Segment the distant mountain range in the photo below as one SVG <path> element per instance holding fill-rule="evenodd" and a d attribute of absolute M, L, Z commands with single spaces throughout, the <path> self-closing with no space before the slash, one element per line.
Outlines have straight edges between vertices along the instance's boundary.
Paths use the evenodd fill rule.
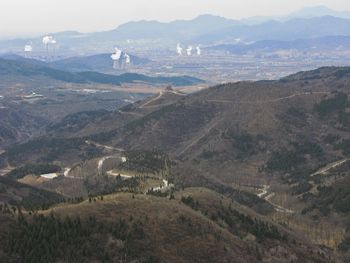
<path fill-rule="evenodd" d="M 326 16 L 332 16 L 340 18 L 350 18 L 350 11 L 338 11 L 334 10 L 322 5 L 317 5 L 319 6 L 308 6 L 293 12 L 287 15 L 283 16 L 258 16 L 241 19 L 240 22 L 250 25 L 259 24 L 270 20 L 285 21 L 292 19 L 299 18 L 310 18 Z"/>
<path fill-rule="evenodd" d="M 237 20 L 227 19 L 222 17 L 210 15 L 202 15 L 192 20 L 179 20 L 168 23 L 164 23 L 156 21 L 146 21 L 130 22 L 120 26 L 114 30 L 105 32 L 95 33 L 91 36 L 99 38 L 113 38 L 116 40 L 123 40 L 128 39 L 132 40 L 143 39 L 172 39 L 176 41 L 181 41 L 185 39 L 191 39 L 195 37 L 206 33 L 236 26 L 241 23 Z"/>
<path fill-rule="evenodd" d="M 156 21 L 145 21 L 131 22 L 121 25 L 115 29 L 109 31 L 84 34 L 73 31 L 62 32 L 54 35 L 59 44 L 60 51 L 65 52 L 73 51 L 78 53 L 84 51 L 96 53 L 97 46 L 104 50 L 111 50 L 115 45 L 126 46 L 142 46 L 146 49 L 150 48 L 149 43 L 158 47 L 164 44 L 169 45 L 179 42 L 192 39 L 206 33 L 232 27 L 240 24 L 240 21 L 228 19 L 222 17 L 209 15 L 203 15 L 191 20 L 179 20 L 168 23 L 164 23 Z M 34 52 L 37 50 L 44 52 L 45 51 L 40 38 L 35 38 L 31 39 L 18 39 L 0 42 L 0 52 L 17 52 L 22 51 L 25 44 L 31 42 L 34 47 Z"/>
<path fill-rule="evenodd" d="M 231 43 L 239 41 L 248 43 L 263 40 L 294 40 L 302 38 L 313 38 L 329 36 L 344 35 L 350 35 L 350 19 L 346 19 L 329 16 L 323 16 L 325 17 L 305 18 L 296 18 L 285 22 L 273 20 L 256 25 L 242 25 L 209 33 L 201 36 L 195 39 L 195 42 L 206 44 L 219 43 Z"/>
<path fill-rule="evenodd" d="M 314 6 L 306 7 L 290 14 L 286 17 L 293 18 L 301 17 L 304 18 L 319 17 L 324 16 L 332 16 L 342 18 L 350 18 L 350 11 L 339 11 L 333 10 L 325 6 L 321 5 L 317 6 Z"/>
<path fill-rule="evenodd" d="M 233 54 L 243 54 L 261 52 L 274 52 L 282 50 L 294 50 L 302 52 L 316 52 L 335 51 L 350 50 L 350 36 L 326 36 L 326 37 L 307 39 L 300 39 L 288 41 L 274 40 L 264 40 L 255 42 L 251 44 L 237 43 L 239 44 L 225 44 L 212 46 L 207 48 L 209 50 L 215 50 L 226 51 Z"/>
<path fill-rule="evenodd" d="M 155 21 L 141 21 L 125 23 L 110 31 L 85 34 L 74 31 L 67 31 L 54 34 L 58 44 L 56 52 L 61 53 L 77 54 L 81 55 L 103 53 L 111 49 L 116 45 L 127 48 L 148 50 L 153 49 L 161 49 L 173 47 L 176 43 L 209 45 L 234 43 L 238 41 L 249 42 L 254 42 L 262 40 L 294 40 L 302 38 L 313 38 L 340 35 L 350 35 L 350 12 L 335 11 L 323 6 L 317 6 L 303 9 L 283 17 L 255 17 L 239 20 L 229 19 L 211 15 L 203 15 L 191 20 L 179 20 L 167 23 Z M 35 52 L 45 52 L 41 37 L 32 39 L 17 39 L 0 42 L 0 52 L 22 52 L 24 45 L 31 42 Z"/>

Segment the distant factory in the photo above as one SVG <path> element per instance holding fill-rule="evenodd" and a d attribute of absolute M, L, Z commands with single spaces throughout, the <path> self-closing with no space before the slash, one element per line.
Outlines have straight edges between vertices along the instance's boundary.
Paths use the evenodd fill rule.
<path fill-rule="evenodd" d="M 129 67 L 132 63 L 130 55 L 116 47 L 115 46 L 115 51 L 111 56 L 112 62 L 113 60 L 113 69 L 125 69 Z"/>
<path fill-rule="evenodd" d="M 42 39 L 42 44 L 44 45 L 45 51 L 44 53 L 43 53 L 39 51 L 40 55 L 40 59 L 45 61 L 49 61 L 55 58 L 56 54 L 56 51 L 58 43 L 54 36 L 50 35 L 45 35 Z M 23 49 L 25 59 L 26 58 L 33 58 L 34 47 L 32 42 L 30 42 L 25 45 Z M 38 47 L 36 46 L 37 53 L 35 57 L 38 59 Z"/>
<path fill-rule="evenodd" d="M 189 45 L 186 49 L 185 55 L 190 56 L 194 55 L 194 49 L 195 51 L 195 55 L 200 56 L 201 56 L 202 52 L 200 46 L 201 45 L 196 46 L 195 50 L 192 45 Z M 176 50 L 178 55 L 180 56 L 184 55 L 184 49 L 181 45 L 180 42 L 178 45 L 177 43 Z"/>

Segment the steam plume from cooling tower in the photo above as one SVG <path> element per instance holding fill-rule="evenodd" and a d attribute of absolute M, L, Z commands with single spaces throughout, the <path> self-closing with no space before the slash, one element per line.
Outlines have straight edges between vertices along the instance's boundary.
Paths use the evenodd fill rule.
<path fill-rule="evenodd" d="M 183 49 L 180 44 L 177 44 L 177 54 L 181 56 L 183 52 Z"/>
<path fill-rule="evenodd" d="M 196 49 L 198 57 L 199 56 L 200 56 L 202 52 L 200 46 L 197 46 Z"/>
<path fill-rule="evenodd" d="M 29 57 L 31 52 L 33 51 L 33 48 L 31 44 L 28 44 L 24 46 L 24 51 L 25 57 Z"/>
<path fill-rule="evenodd" d="M 112 61 L 113 59 L 113 68 L 116 69 L 120 67 L 120 61 L 122 53 L 122 52 L 119 48 L 115 47 L 115 54 L 114 52 L 111 56 Z"/>
<path fill-rule="evenodd" d="M 116 46 L 115 51 L 116 52 L 111 55 L 112 60 L 113 60 L 115 61 L 120 59 L 122 54 L 122 51 L 118 48 Z"/>
<path fill-rule="evenodd" d="M 186 50 L 188 56 L 191 56 L 192 54 L 193 47 L 191 46 L 189 46 Z"/>
<path fill-rule="evenodd" d="M 42 42 L 45 46 L 46 50 L 46 59 L 50 58 L 49 57 L 49 46 L 52 45 L 53 45 L 53 46 L 57 44 L 57 42 L 53 36 L 51 35 L 47 35 L 43 37 Z"/>
<path fill-rule="evenodd" d="M 42 40 L 43 44 L 46 46 L 50 45 L 51 44 L 56 44 L 57 42 L 54 38 L 53 36 L 49 35 L 45 36 L 44 36 Z"/>
<path fill-rule="evenodd" d="M 32 46 L 30 45 L 25 45 L 24 50 L 26 52 L 32 52 L 33 50 Z"/>
<path fill-rule="evenodd" d="M 131 63 L 131 59 L 129 55 L 126 53 L 124 54 L 125 62 L 126 64 L 130 64 Z"/>

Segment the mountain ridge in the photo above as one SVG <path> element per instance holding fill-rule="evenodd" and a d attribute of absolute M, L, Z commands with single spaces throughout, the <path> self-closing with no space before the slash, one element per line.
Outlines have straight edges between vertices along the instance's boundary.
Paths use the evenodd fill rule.
<path fill-rule="evenodd" d="M 108 84 L 120 86 L 123 83 L 133 83 L 139 81 L 151 84 L 155 84 L 181 86 L 191 85 L 197 83 L 202 83 L 202 80 L 192 77 L 187 76 L 171 77 L 150 77 L 145 75 L 134 73 L 125 73 L 121 75 L 110 75 L 102 73 L 90 71 L 80 72 L 72 72 L 60 70 L 41 63 L 31 63 L 27 60 L 21 61 L 1 59 L 0 57 L 0 75 L 5 76 L 10 76 L 10 75 L 27 77 L 32 76 L 42 76 L 65 82 L 78 83 L 88 83 L 90 82 L 102 84 Z"/>
<path fill-rule="evenodd" d="M 288 16 L 283 19 L 276 17 L 269 17 L 265 19 L 258 19 L 258 22 L 249 22 L 249 19 L 237 20 L 211 15 L 202 15 L 190 20 L 177 20 L 169 22 L 150 21 L 146 20 L 127 22 L 111 30 L 91 33 L 80 33 L 73 31 L 60 32 L 56 33 L 60 45 L 60 49 L 65 52 L 70 52 L 71 48 L 78 49 L 87 53 L 92 53 L 91 46 L 97 43 L 104 47 L 112 47 L 117 43 L 121 45 L 128 45 L 128 41 L 134 41 L 133 45 L 141 47 L 142 43 L 148 49 L 150 39 L 154 48 L 159 48 L 163 46 L 168 48 L 179 42 L 187 44 L 201 44 L 205 45 L 220 42 L 231 42 L 238 38 L 249 42 L 270 39 L 279 39 L 281 40 L 303 38 L 309 38 L 333 35 L 350 35 L 349 28 L 349 20 L 350 16 L 337 16 L 337 12 L 332 12 L 328 11 L 316 16 L 302 16 L 292 15 Z M 22 51 L 24 45 L 30 42 L 37 46 L 41 46 L 40 51 L 44 51 L 40 38 L 34 38 L 30 39 L 17 39 L 0 42 L 0 48 L 5 52 L 18 52 Z M 329 30 L 332 27 L 335 31 Z M 227 38 L 227 33 L 231 36 Z M 246 31 L 252 31 L 248 34 Z"/>
<path fill-rule="evenodd" d="M 175 210 L 186 212 L 191 219 L 191 231 L 195 222 L 206 222 L 220 226 L 222 230 L 240 240 L 237 244 L 258 247 L 257 258 L 274 259 L 284 255 L 295 259 L 323 257 L 326 262 L 344 255 L 349 251 L 347 226 L 350 219 L 350 209 L 346 201 L 350 197 L 346 185 L 348 174 L 350 115 L 350 104 L 348 87 L 350 83 L 350 67 L 325 67 L 306 72 L 301 72 L 278 80 L 268 81 L 245 81 L 218 85 L 193 94 L 185 95 L 169 88 L 150 98 L 130 104 L 112 112 L 101 111 L 70 116 L 57 124 L 59 128 L 56 132 L 54 128 L 44 136 L 8 148 L 0 157 L 2 167 L 20 167 L 25 164 L 42 163 L 54 164 L 65 169 L 66 176 L 61 176 L 49 182 L 37 183 L 39 188 L 62 192 L 73 198 L 73 202 L 38 213 L 75 216 L 77 211 L 83 217 L 94 214 L 99 221 L 108 222 L 116 217 L 97 216 L 102 210 L 110 213 L 110 207 L 117 208 L 118 215 L 125 213 L 127 218 L 135 207 L 139 208 L 136 217 L 143 221 L 137 226 L 144 226 L 145 241 L 157 237 L 152 231 L 160 232 L 152 222 L 162 222 L 176 230 L 178 226 L 183 232 L 183 217 L 171 217 L 168 210 L 176 204 Z M 173 192 L 162 192 L 144 191 L 160 184 L 163 180 L 174 186 Z M 107 174 L 136 174 L 135 178 L 127 180 Z M 168 211 L 160 216 L 167 222 L 158 219 L 158 214 L 149 211 Z M 165 244 L 173 244 L 172 235 L 168 235 Z M 31 183 L 34 176 L 28 175 L 25 182 Z M 116 162 L 122 157 L 126 159 L 125 163 Z M 114 193 L 114 191 L 131 191 L 128 193 Z M 101 240 L 106 241 L 106 236 L 102 235 Z M 148 212 L 148 219 L 142 220 Z M 153 255 L 160 255 L 151 249 Z M 296 240 L 293 233 L 299 236 Z M 326 170 L 322 167 L 332 167 Z"/>

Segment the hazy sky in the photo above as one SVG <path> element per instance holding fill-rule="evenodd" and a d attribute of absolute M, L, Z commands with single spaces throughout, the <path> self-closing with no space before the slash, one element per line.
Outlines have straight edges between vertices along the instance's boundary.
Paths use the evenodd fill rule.
<path fill-rule="evenodd" d="M 350 0 L 0 0 L 0 38 L 18 35 L 40 34 L 68 30 L 77 30 L 83 32 L 99 31 L 112 29 L 125 22 L 132 20 L 152 19 L 153 20 L 168 21 L 176 19 L 189 19 L 201 14 L 207 13 L 214 14 L 236 19 L 249 16 L 272 15 L 281 15 L 289 13 L 305 6 L 320 5 L 326 5 L 332 9 L 341 10 L 350 10 Z"/>

